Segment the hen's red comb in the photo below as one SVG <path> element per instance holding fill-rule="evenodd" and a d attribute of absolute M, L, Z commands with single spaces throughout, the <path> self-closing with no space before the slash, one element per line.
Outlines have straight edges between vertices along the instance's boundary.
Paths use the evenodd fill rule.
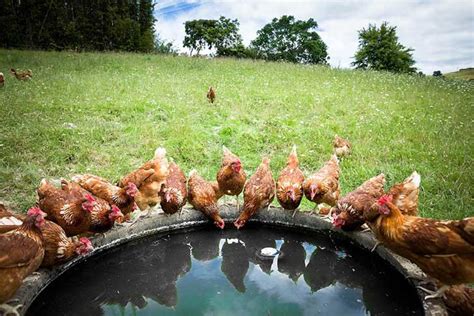
<path fill-rule="evenodd" d="M 382 206 L 386 204 L 387 202 L 391 202 L 393 198 L 392 195 L 383 195 L 383 196 L 379 198 L 378 203 L 378 204 Z"/>

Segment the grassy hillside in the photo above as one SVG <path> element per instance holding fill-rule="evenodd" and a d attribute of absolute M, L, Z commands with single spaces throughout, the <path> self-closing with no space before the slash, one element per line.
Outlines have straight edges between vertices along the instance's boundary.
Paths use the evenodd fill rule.
<path fill-rule="evenodd" d="M 472 80 L 474 80 L 474 68 L 464 68 L 466 69 L 461 69 L 458 71 L 445 74 L 446 77 L 452 79 Z"/>
<path fill-rule="evenodd" d="M 368 178 L 384 171 L 388 178 L 387 186 L 402 180 L 414 170 L 422 174 L 422 191 L 420 199 L 422 215 L 440 218 L 461 218 L 473 214 L 474 181 L 473 160 L 474 85 L 467 82 L 442 80 L 384 73 L 342 70 L 288 64 L 230 60 L 215 60 L 130 54 L 93 54 L 11 51 L 2 50 L 0 54 L 0 71 L 6 73 L 10 67 L 31 68 L 35 78 L 29 82 L 19 82 L 8 76 L 5 87 L 0 90 L 0 199 L 24 210 L 35 201 L 35 188 L 42 177 L 68 177 L 76 173 L 90 172 L 115 180 L 151 157 L 156 146 L 165 146 L 173 159 L 188 173 L 193 167 L 208 178 L 214 178 L 220 162 L 221 147 L 224 143 L 242 158 L 245 168 L 251 175 L 259 163 L 262 155 L 270 155 L 275 178 L 283 166 L 293 143 L 297 145 L 302 167 L 307 174 L 317 169 L 330 157 L 334 133 L 351 139 L 354 149 L 353 155 L 342 162 L 342 191 L 346 194 Z M 217 87 L 217 104 L 210 105 L 205 96 L 209 84 Z M 308 210 L 311 206 L 306 200 L 302 207 Z"/>

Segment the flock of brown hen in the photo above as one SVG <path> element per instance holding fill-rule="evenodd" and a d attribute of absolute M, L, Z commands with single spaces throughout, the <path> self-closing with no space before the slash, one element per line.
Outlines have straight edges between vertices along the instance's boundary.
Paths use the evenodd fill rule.
<path fill-rule="evenodd" d="M 10 71 L 11 75 L 15 77 L 17 79 L 23 81 L 32 79 L 32 77 L 33 75 L 31 70 L 30 69 L 22 71 L 20 70 L 16 70 L 13 68 L 11 68 Z M 5 77 L 3 73 L 1 71 L 0 74 L 0 87 L 3 87 L 5 83 Z"/>
<path fill-rule="evenodd" d="M 43 179 L 37 191 L 37 204 L 28 210 L 27 215 L 16 214 L 0 204 L 0 303 L 5 303 L 12 297 L 25 278 L 40 267 L 51 267 L 65 262 L 78 255 L 86 254 L 92 250 L 92 242 L 86 237 L 94 233 L 104 233 L 115 225 L 131 225 L 131 214 L 137 209 L 147 212 L 147 217 L 152 208 L 159 203 L 164 213 L 171 214 L 179 212 L 188 201 L 194 208 L 207 216 L 221 230 L 226 224 L 219 214 L 218 200 L 225 195 L 236 196 L 237 207 L 240 211 L 238 198 L 243 190 L 244 200 L 242 210 L 233 225 L 239 230 L 257 212 L 270 206 L 275 196 L 282 207 L 293 212 L 294 216 L 304 196 L 318 208 L 320 215 L 332 218 L 333 225 L 346 231 L 359 229 L 366 224 L 381 244 L 415 263 L 429 276 L 435 279 L 439 288 L 436 292 L 421 288 L 431 294 L 427 298 L 439 297 L 445 294 L 449 306 L 457 306 L 473 313 L 474 290 L 461 284 L 474 282 L 474 217 L 451 222 L 417 217 L 420 176 L 415 172 L 401 183 L 394 185 L 388 192 L 384 192 L 385 178 L 383 173 L 366 181 L 353 191 L 340 199 L 339 177 L 341 172 L 338 157 L 349 156 L 352 144 L 336 135 L 334 142 L 334 155 L 317 172 L 306 178 L 300 169 L 295 145 L 288 158 L 287 163 L 275 183 L 270 166 L 270 159 L 265 157 L 253 175 L 248 180 L 240 158 L 223 146 L 223 159 L 215 181 L 207 181 L 194 170 L 190 172 L 188 180 L 177 164 L 168 162 L 165 148 L 157 148 L 154 158 L 124 177 L 116 185 L 96 175 L 87 174 L 74 176 L 71 182 L 63 179 L 58 182 Z M 6 304 L 1 306 L 0 310 L 16 313 L 15 309 Z M 216 93 L 210 87 L 208 97 L 212 103 Z"/>

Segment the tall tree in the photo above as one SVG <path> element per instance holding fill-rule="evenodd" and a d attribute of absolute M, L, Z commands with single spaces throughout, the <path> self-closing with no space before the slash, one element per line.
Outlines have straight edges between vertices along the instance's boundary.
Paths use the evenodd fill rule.
<path fill-rule="evenodd" d="M 238 33 L 239 29 L 239 23 L 237 19 L 233 20 L 221 16 L 218 20 L 211 20 L 205 19 L 186 21 L 185 24 L 185 31 L 186 35 L 183 42 L 183 46 L 189 48 L 191 55 L 195 49 L 198 56 L 200 52 L 203 48 L 216 49 L 217 55 L 222 55 L 224 51 L 242 44 L 242 40 L 240 34 Z"/>
<path fill-rule="evenodd" d="M 153 9 L 153 5 L 151 0 L 140 0 L 139 12 L 140 34 L 140 40 L 139 49 L 142 51 L 152 51 L 154 47 L 154 27 L 153 22 L 154 24 Z"/>
<path fill-rule="evenodd" d="M 395 26 L 389 26 L 387 22 L 383 22 L 379 29 L 376 25 L 369 24 L 368 28 L 359 31 L 359 48 L 354 57 L 355 61 L 351 64 L 358 69 L 365 69 L 382 70 L 399 73 L 412 73 L 417 70 L 413 66 L 415 63 L 412 54 L 413 49 L 406 47 L 399 43 Z"/>
<path fill-rule="evenodd" d="M 283 15 L 280 19 L 275 18 L 261 29 L 257 33 L 257 38 L 251 43 L 251 47 L 255 49 L 260 58 L 271 60 L 283 60 L 300 63 L 311 64 L 325 64 L 329 58 L 327 52 L 327 47 L 316 31 L 318 25 L 316 21 L 311 18 L 306 21 L 297 20 L 292 16 Z"/>

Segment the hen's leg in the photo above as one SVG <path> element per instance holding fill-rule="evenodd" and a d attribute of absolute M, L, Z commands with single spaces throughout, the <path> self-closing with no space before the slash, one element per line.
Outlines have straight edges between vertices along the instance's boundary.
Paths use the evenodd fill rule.
<path fill-rule="evenodd" d="M 382 242 L 377 241 L 373 248 L 372 247 L 371 252 L 374 252 L 378 246 L 382 244 Z"/>
<path fill-rule="evenodd" d="M 293 213 L 292 216 L 293 219 L 298 209 L 296 208 Z"/>
<path fill-rule="evenodd" d="M 312 215 L 315 211 L 317 207 L 318 209 L 318 204 L 315 204 L 314 208 L 313 208 L 309 214 L 310 215 Z"/>
<path fill-rule="evenodd" d="M 4 316 L 20 316 L 20 314 L 18 310 L 19 308 L 23 307 L 23 304 L 20 304 L 14 307 L 8 304 L 9 303 L 5 303 L 0 305 L 0 310 Z"/>
<path fill-rule="evenodd" d="M 425 300 L 442 297 L 444 294 L 444 292 L 450 287 L 447 285 L 444 285 L 437 289 L 437 291 L 433 291 L 425 288 L 421 286 L 417 286 L 417 288 L 429 294 L 431 294 L 426 296 L 425 295 Z"/>

